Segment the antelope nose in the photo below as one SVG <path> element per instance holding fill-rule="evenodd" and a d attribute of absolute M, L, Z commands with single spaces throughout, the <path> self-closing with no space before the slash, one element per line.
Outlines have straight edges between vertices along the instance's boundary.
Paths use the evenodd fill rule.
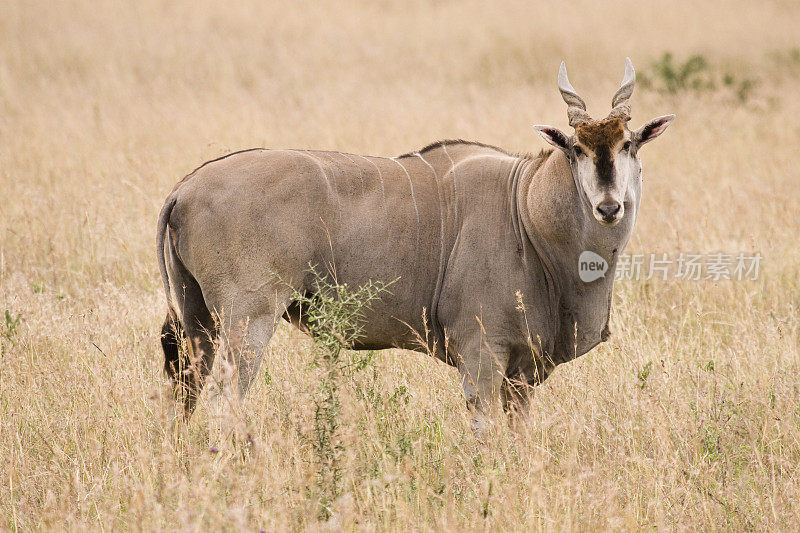
<path fill-rule="evenodd" d="M 620 211 L 621 207 L 621 204 L 617 202 L 604 202 L 597 206 L 597 211 L 602 217 L 605 221 L 612 221 Z"/>

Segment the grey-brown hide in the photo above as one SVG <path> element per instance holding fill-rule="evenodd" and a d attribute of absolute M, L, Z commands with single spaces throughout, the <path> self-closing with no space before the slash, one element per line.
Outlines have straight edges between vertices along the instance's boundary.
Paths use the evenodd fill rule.
<path fill-rule="evenodd" d="M 526 396 L 510 385 L 541 383 L 556 365 L 573 359 L 607 338 L 615 263 L 630 236 L 636 216 L 627 216 L 611 227 L 597 222 L 574 173 L 575 165 L 566 147 L 533 155 L 513 155 L 495 147 L 461 141 L 444 141 L 396 158 L 367 157 L 336 152 L 256 149 L 237 153 L 204 164 L 181 181 L 167 198 L 158 223 L 158 253 L 170 309 L 164 331 L 175 325 L 187 339 L 190 353 L 184 359 L 173 346 L 175 335 L 163 335 L 167 368 L 178 386 L 188 390 L 186 409 L 190 414 L 218 348 L 238 369 L 240 393 L 245 394 L 280 317 L 303 321 L 291 294 L 313 292 L 310 264 L 354 287 L 372 280 L 397 283 L 366 312 L 364 334 L 357 348 L 377 349 L 395 347 L 434 352 L 436 357 L 460 369 L 467 401 L 481 408 L 500 400 L 524 402 Z M 578 276 L 578 256 L 591 249 L 611 265 L 606 277 L 586 284 Z M 609 143 L 602 134 L 594 141 L 578 135 L 587 148 Z M 429 331 L 427 347 L 419 345 L 425 331 Z M 527 312 L 519 311 L 518 293 Z"/>

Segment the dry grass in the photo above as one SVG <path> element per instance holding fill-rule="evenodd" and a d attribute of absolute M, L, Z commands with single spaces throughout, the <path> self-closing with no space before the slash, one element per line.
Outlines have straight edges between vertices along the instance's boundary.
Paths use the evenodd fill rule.
<path fill-rule="evenodd" d="M 0 529 L 223 529 L 548 530 L 605 528 L 798 529 L 800 426 L 798 175 L 800 59 L 796 51 L 800 12 L 794 2 L 630 3 L 612 9 L 599 3 L 449 2 L 278 4 L 266 2 L 58 2 L 10 0 L 0 3 L 0 309 L 22 319 L 14 332 L 0 319 Z M 380 385 L 386 396 L 373 410 L 348 400 L 341 416 L 343 495 L 335 504 L 332 523 L 316 522 L 315 468 L 308 440 L 317 371 L 309 369 L 309 339 L 287 327 L 280 330 L 241 415 L 255 444 L 233 453 L 210 452 L 205 405 L 186 428 L 171 425 L 158 336 L 164 306 L 153 248 L 157 208 L 174 182 L 198 163 L 231 150 L 253 146 L 321 148 L 391 156 L 444 136 L 473 138 L 520 151 L 542 147 L 530 125 L 544 122 L 566 128 L 565 108 L 554 86 L 558 61 L 566 58 L 574 84 L 598 115 L 606 111 L 628 54 L 643 73 L 668 50 L 679 60 L 702 53 L 713 76 L 756 81 L 743 102 L 734 87 L 670 93 L 640 88 L 634 96 L 634 124 L 671 111 L 679 117 L 668 133 L 645 149 L 645 202 L 630 251 L 759 251 L 766 257 L 758 282 L 629 282 L 618 285 L 612 341 L 559 370 L 536 394 L 532 418 L 521 434 L 507 430 L 501 420 L 485 446 L 473 439 L 455 372 L 420 355 L 384 351 L 360 381 Z M 637 376 L 649 362 L 651 371 L 644 382 Z"/>

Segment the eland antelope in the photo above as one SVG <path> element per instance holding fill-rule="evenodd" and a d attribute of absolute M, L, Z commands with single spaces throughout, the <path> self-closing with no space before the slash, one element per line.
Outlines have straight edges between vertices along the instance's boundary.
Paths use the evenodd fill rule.
<path fill-rule="evenodd" d="M 218 351 L 237 370 L 239 395 L 246 394 L 280 318 L 302 324 L 305 318 L 292 294 L 309 294 L 315 287 L 308 267 L 317 265 L 335 269 L 337 282 L 358 286 L 370 281 L 397 282 L 364 313 L 364 332 L 354 349 L 402 348 L 428 352 L 459 369 L 467 403 L 479 412 L 500 403 L 509 409 L 526 406 L 528 385 L 540 384 L 556 366 L 581 355 L 608 338 L 615 265 L 630 238 L 639 210 L 642 188 L 640 149 L 667 129 L 675 115 L 657 117 L 635 131 L 628 128 L 635 73 L 628 59 L 623 80 L 612 100 L 612 110 L 603 120 L 592 120 L 561 63 L 558 79 L 573 136 L 547 125 L 534 127 L 554 148 L 534 155 L 510 153 L 496 147 L 470 141 L 441 141 L 397 157 L 384 158 L 325 151 L 251 149 L 206 162 L 179 182 L 168 196 L 158 218 L 157 254 L 169 308 L 162 335 L 166 371 L 177 389 L 186 391 L 184 410 L 189 417 Z M 587 283 L 578 276 L 579 255 L 590 250 L 608 264 L 607 274 Z M 421 345 L 419 332 L 430 331 L 429 340 Z M 178 350 L 182 335 L 189 349 Z"/>

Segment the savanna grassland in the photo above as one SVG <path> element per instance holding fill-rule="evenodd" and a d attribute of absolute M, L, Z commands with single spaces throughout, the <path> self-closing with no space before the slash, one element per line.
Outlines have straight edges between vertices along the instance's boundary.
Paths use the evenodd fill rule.
<path fill-rule="evenodd" d="M 631 2 L 611 5 L 589 2 L 322 2 L 0 1 L 0 314 L 0 530 L 530 530 L 655 529 L 751 530 L 800 528 L 800 242 L 800 92 L 800 9 L 795 2 Z M 530 125 L 551 124 L 568 131 L 565 105 L 556 88 L 557 67 L 565 58 L 574 84 L 595 116 L 605 116 L 629 55 L 639 73 L 631 126 L 670 112 L 679 117 L 664 135 L 642 150 L 645 184 L 641 215 L 628 252 L 759 252 L 763 258 L 757 281 L 630 280 L 617 283 L 611 341 L 558 370 L 535 394 L 530 418 L 515 432 L 499 416 L 485 443 L 475 441 L 456 371 L 420 353 L 380 351 L 336 378 L 341 408 L 327 413 L 328 438 L 316 430 L 323 365 L 312 365 L 322 347 L 284 324 L 273 339 L 258 379 L 236 417 L 245 434 L 220 450 L 212 443 L 206 397 L 189 424 L 175 422 L 158 339 L 166 305 L 153 249 L 158 208 L 175 182 L 202 162 L 236 149 L 255 147 L 314 148 L 396 156 L 440 138 L 471 138 L 516 151 L 536 151 L 546 146 Z"/>

